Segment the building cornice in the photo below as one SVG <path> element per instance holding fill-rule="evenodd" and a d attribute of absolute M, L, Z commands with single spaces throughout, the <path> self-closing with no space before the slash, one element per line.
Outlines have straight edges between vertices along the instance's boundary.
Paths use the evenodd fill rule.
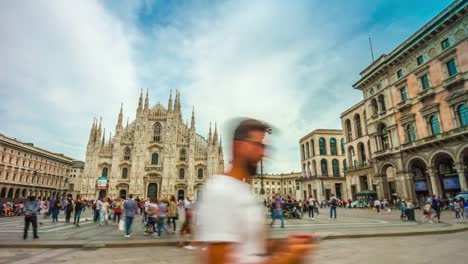
<path fill-rule="evenodd" d="M 13 147 L 20 148 L 28 151 L 36 155 L 41 155 L 46 157 L 50 159 L 54 159 L 59 161 L 61 162 L 68 163 L 72 164 L 72 163 L 74 159 L 66 156 L 60 153 L 55 153 L 36 147 L 31 143 L 27 143 L 21 142 L 13 138 L 10 138 L 2 134 L 0 134 L 0 143 L 3 144 Z"/>
<path fill-rule="evenodd" d="M 464 0 L 456 0 L 412 35 L 389 54 L 384 56 L 380 59 L 368 66 L 361 74 L 361 79 L 354 84 L 353 83 L 353 88 L 362 90 L 363 89 L 362 85 L 366 83 L 370 78 L 385 70 L 390 65 L 401 58 L 406 53 L 428 41 L 433 38 L 433 35 L 437 34 L 439 29 L 443 29 L 442 26 L 453 22 L 464 16 L 468 9 L 468 1 Z"/>

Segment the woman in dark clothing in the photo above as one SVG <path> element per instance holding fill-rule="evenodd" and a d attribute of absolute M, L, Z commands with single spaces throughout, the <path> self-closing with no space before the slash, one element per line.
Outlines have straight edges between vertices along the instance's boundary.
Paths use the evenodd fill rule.
<path fill-rule="evenodd" d="M 75 224 L 78 228 L 79 227 L 79 223 L 81 215 L 82 212 L 84 208 L 84 204 L 81 198 L 81 196 L 78 196 L 76 202 L 75 201 L 74 212 L 75 212 L 74 217 L 74 226 Z"/>

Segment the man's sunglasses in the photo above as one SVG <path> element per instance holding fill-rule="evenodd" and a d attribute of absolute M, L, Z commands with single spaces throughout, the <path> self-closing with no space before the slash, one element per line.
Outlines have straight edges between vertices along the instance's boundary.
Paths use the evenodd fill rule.
<path fill-rule="evenodd" d="M 252 143 L 264 149 L 268 149 L 269 147 L 269 145 L 265 144 L 264 143 L 250 140 L 237 140 L 240 141 Z"/>

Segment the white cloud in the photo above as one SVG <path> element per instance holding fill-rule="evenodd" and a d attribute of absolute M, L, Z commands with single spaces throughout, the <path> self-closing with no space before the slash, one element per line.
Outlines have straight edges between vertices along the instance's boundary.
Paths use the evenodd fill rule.
<path fill-rule="evenodd" d="M 73 2 L 55 1 L 3 2 L 0 8 L 0 58 L 0 132 L 36 143 L 49 149 L 83 159 L 92 116 L 102 116 L 106 128 L 113 130 L 121 101 L 124 101 L 124 112 L 133 119 L 140 87 L 150 88 L 150 103 L 166 102 L 170 89 L 181 89 L 184 117 L 189 119 L 192 106 L 196 106 L 197 132 L 206 135 L 210 121 L 217 121 L 220 127 L 232 117 L 247 116 L 262 119 L 281 129 L 281 134 L 274 137 L 275 156 L 265 165 L 268 172 L 300 171 L 299 148 L 298 140 L 315 128 L 340 128 L 339 114 L 362 99 L 361 93 L 350 86 L 358 79 L 358 73 L 371 62 L 367 39 L 371 31 L 378 51 L 388 51 L 417 29 L 415 14 L 408 22 L 397 4 L 380 1 L 370 5 L 368 1 L 337 2 L 311 1 L 213 1 L 210 6 L 203 1 L 188 2 L 158 1 L 121 1 L 102 0 Z M 226 129 L 220 129 L 224 139 L 225 154 L 229 154 Z M 385 18 L 387 10 L 397 12 L 395 17 Z"/>
<path fill-rule="evenodd" d="M 134 110 L 139 88 L 135 69 L 132 59 L 131 41 L 133 36 L 125 33 L 119 20 L 110 15 L 103 7 L 94 1 L 80 1 L 72 3 L 61 1 L 28 1 L 27 3 L 11 2 L 3 3 L 0 9 L 0 35 L 3 41 L 0 45 L 0 55 L 2 62 L 0 66 L 1 110 L 0 114 L 2 121 L 1 130 L 8 135 L 44 146 L 53 151 L 62 152 L 83 160 L 89 131 L 93 116 L 102 116 L 104 124 L 109 128 L 114 127 L 121 101 L 132 104 L 130 110 Z"/>
<path fill-rule="evenodd" d="M 154 46 L 143 54 L 154 53 L 154 61 L 149 63 L 157 74 L 154 82 L 166 87 L 167 81 L 156 79 L 162 76 L 171 80 L 180 79 L 183 98 L 187 114 L 194 104 L 197 116 L 197 128 L 204 133 L 207 129 L 209 121 L 217 121 L 222 124 L 231 117 L 242 116 L 253 117 L 268 121 L 281 130 L 281 135 L 274 138 L 273 144 L 276 150 L 270 162 L 266 164 L 266 170 L 272 172 L 300 171 L 298 140 L 315 128 L 339 128 L 339 116 L 344 106 L 330 104 L 330 96 L 339 98 L 346 94 L 353 94 L 356 99 L 360 94 L 351 89 L 349 79 L 335 80 L 332 86 L 330 81 L 342 74 L 343 55 L 338 53 L 330 53 L 331 47 L 339 41 L 337 26 L 329 22 L 327 17 L 314 10 L 314 5 L 256 1 L 252 2 L 233 1 L 210 7 L 209 15 L 205 16 L 194 10 L 189 13 L 183 12 L 167 25 L 156 27 L 153 33 Z M 226 130 L 223 131 L 226 146 L 227 140 Z M 321 108 L 313 104 L 321 104 L 326 108 Z M 226 147 L 227 160 L 230 150 Z"/>

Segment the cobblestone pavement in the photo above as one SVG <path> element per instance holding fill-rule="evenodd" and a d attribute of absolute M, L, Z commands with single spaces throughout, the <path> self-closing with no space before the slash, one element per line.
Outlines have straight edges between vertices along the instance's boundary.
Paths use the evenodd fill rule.
<path fill-rule="evenodd" d="M 328 220 L 328 209 L 321 209 L 319 215 L 314 220 L 310 219 L 304 215 L 304 219 L 291 219 L 285 221 L 286 228 L 282 229 L 279 228 L 280 223 L 278 219 L 270 234 L 271 237 L 284 237 L 291 233 L 300 232 L 311 232 L 318 233 L 324 236 L 331 234 L 350 234 L 380 232 L 400 232 L 424 230 L 438 229 L 452 226 L 456 224 L 468 225 L 468 221 L 455 221 L 453 212 L 448 211 L 442 212 L 442 217 L 443 223 L 437 224 L 432 224 L 422 223 L 419 218 L 421 214 L 419 210 L 416 211 L 417 222 L 403 222 L 399 220 L 399 211 L 393 211 L 389 214 L 385 213 L 378 214 L 372 210 L 364 209 L 346 209 L 338 208 L 338 220 Z M 100 226 L 92 221 L 91 213 L 88 209 L 82 218 L 81 227 L 76 227 L 71 223 L 64 223 L 64 218 L 62 213 L 58 223 L 52 223 L 50 219 L 43 219 L 39 215 L 39 220 L 43 223 L 39 227 L 39 241 L 34 241 L 34 243 L 42 241 L 79 241 L 88 242 L 111 241 L 119 241 L 124 240 L 122 231 L 119 231 L 117 225 L 108 225 Z M 10 218 L 0 218 L 0 242 L 21 242 L 24 223 L 23 217 L 12 217 Z M 141 217 L 139 216 L 134 220 L 133 231 L 133 236 L 127 241 L 155 239 L 144 234 L 144 229 Z M 165 235 L 162 240 L 176 240 L 179 235 Z M 181 216 L 178 222 L 178 229 L 181 225 L 183 220 L 183 212 L 181 212 Z M 32 237 L 31 230 L 29 237 Z M 265 222 L 270 222 L 267 218 Z M 31 239 L 27 242 L 33 242 Z"/>
<path fill-rule="evenodd" d="M 329 240 L 322 242 L 319 250 L 304 263 L 328 264 L 365 263 L 393 264 L 398 263 L 420 264 L 433 263 L 442 263 L 459 264 L 466 263 L 468 255 L 466 251 L 466 244 L 468 240 L 468 232 L 452 234 L 405 237 L 349 239 Z M 199 252 L 173 247 L 157 247 L 147 248 L 106 248 L 93 250 L 71 249 L 0 249 L 0 263 L 17 264 L 54 263 L 98 263 L 102 264 L 109 263 L 115 264 L 122 263 L 169 263 L 180 264 L 197 263 Z"/>

